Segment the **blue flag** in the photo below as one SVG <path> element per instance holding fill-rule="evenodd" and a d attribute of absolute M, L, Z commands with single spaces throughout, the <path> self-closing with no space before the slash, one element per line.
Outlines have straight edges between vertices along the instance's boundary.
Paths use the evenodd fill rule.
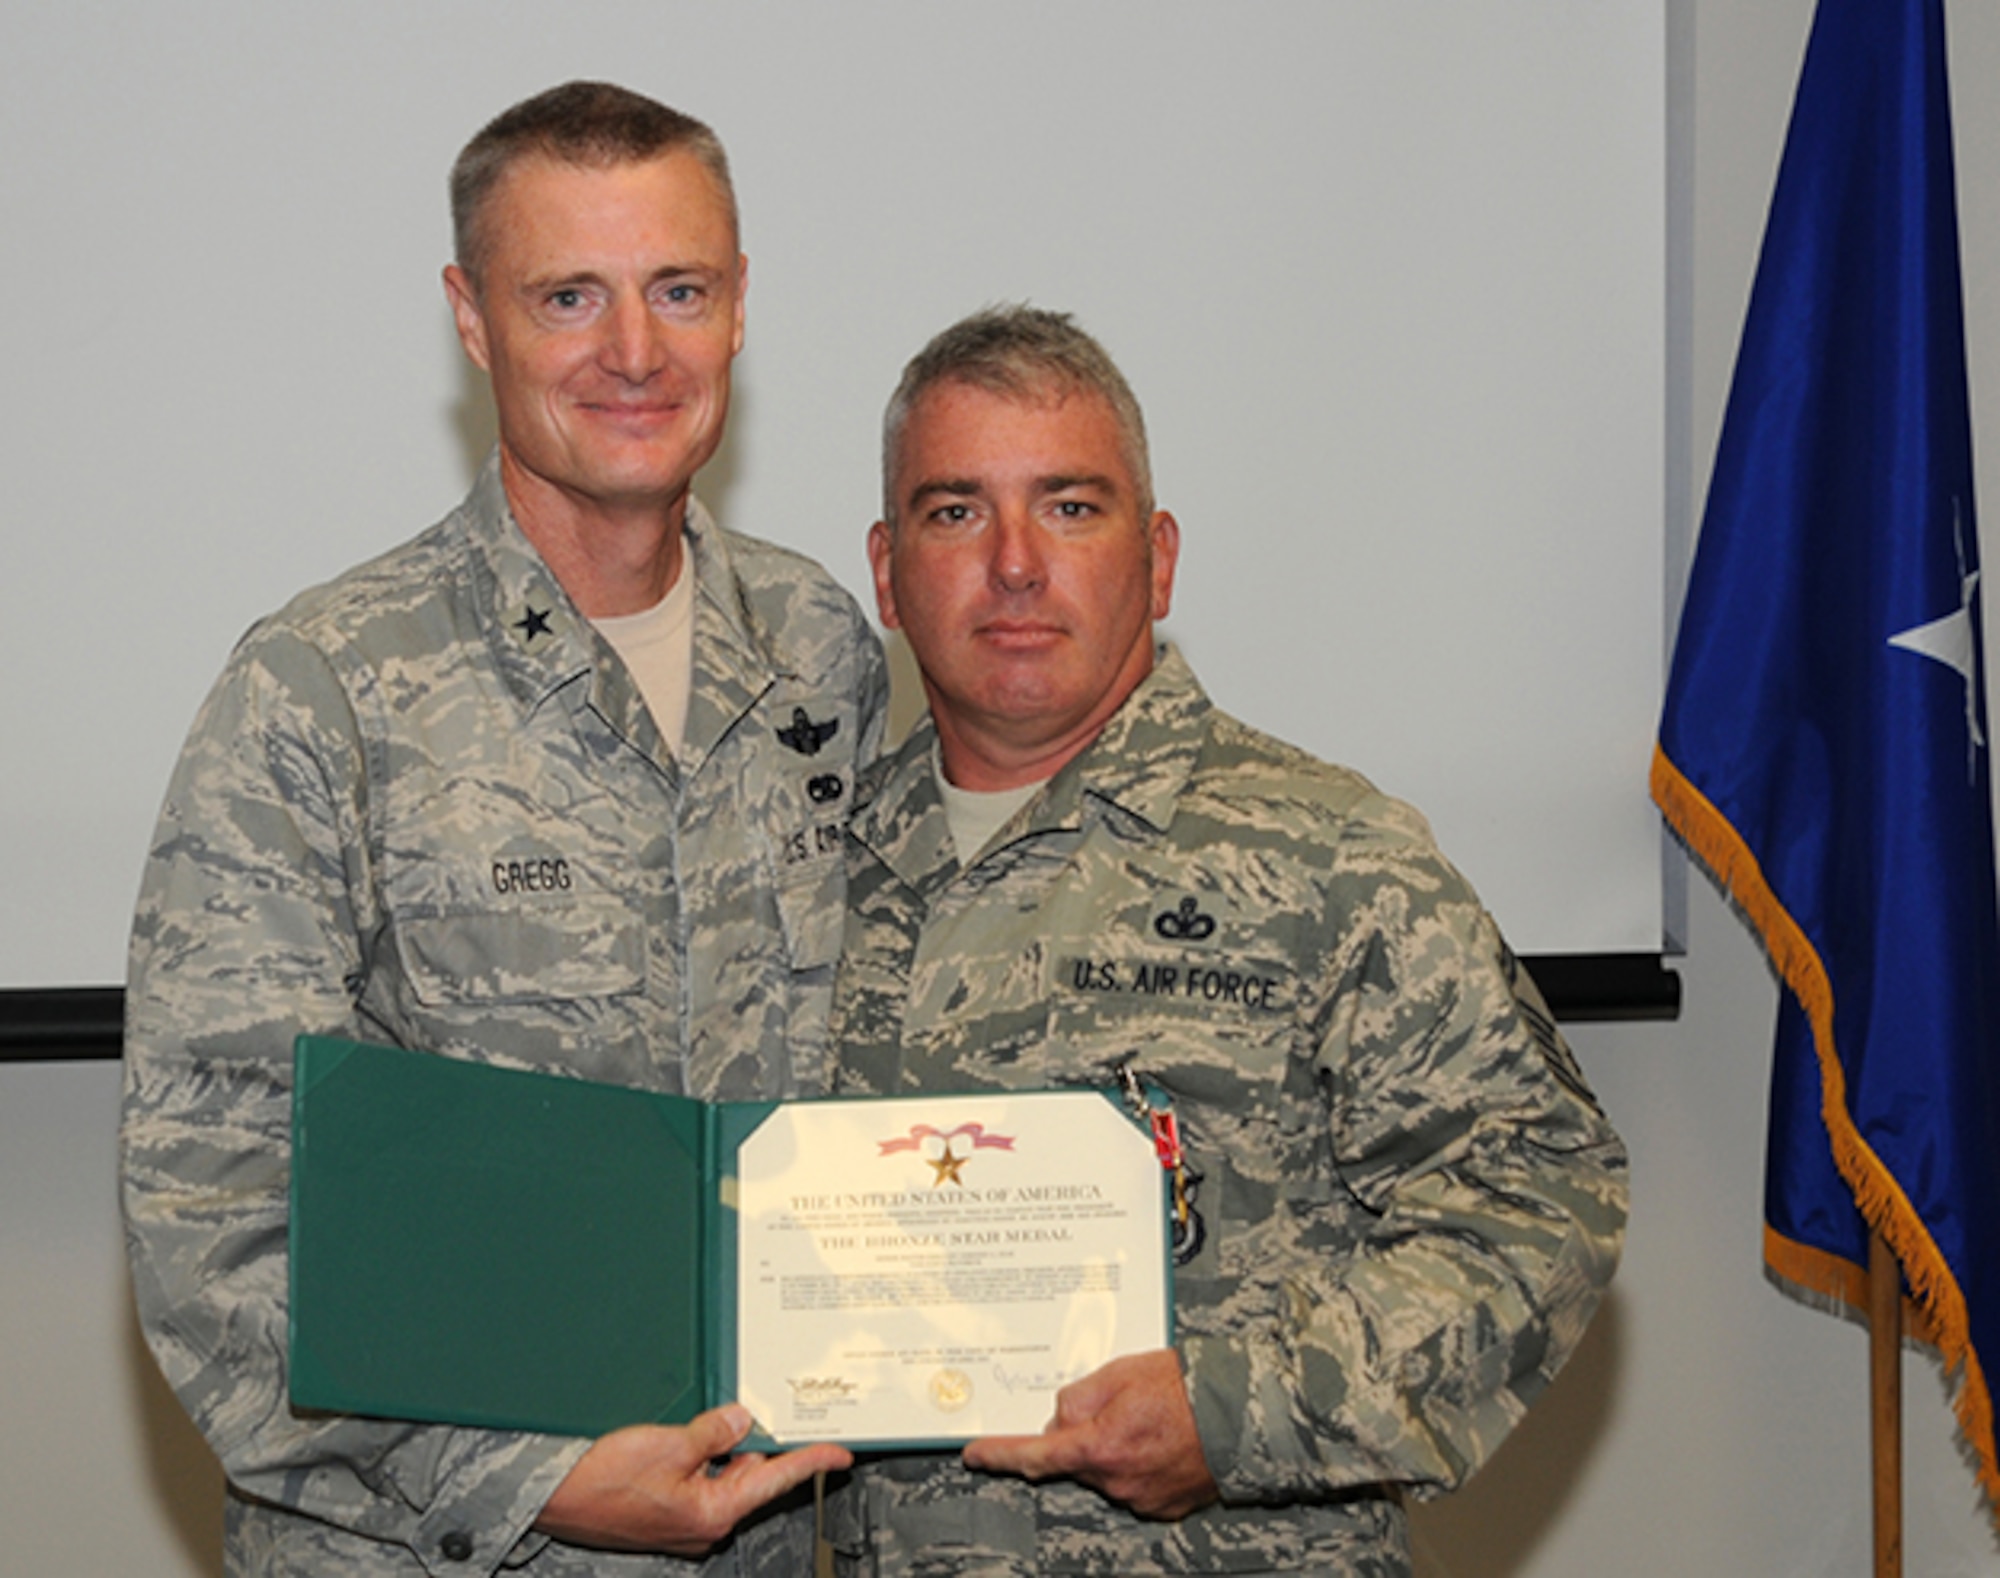
<path fill-rule="evenodd" d="M 2000 1503 L 1992 1401 L 1982 1362 L 2000 1354 L 2000 967 L 1971 450 L 1942 0 L 1819 0 L 1773 200 L 1676 646 L 1653 773 L 1653 798 L 1758 930 L 1784 982 L 1775 1052 L 1765 1204 L 1767 1266 L 1791 1290 L 1864 1309 L 1869 1230 L 1879 1229 L 1903 1268 L 1911 1331 L 1942 1351 L 1984 1489 Z"/>

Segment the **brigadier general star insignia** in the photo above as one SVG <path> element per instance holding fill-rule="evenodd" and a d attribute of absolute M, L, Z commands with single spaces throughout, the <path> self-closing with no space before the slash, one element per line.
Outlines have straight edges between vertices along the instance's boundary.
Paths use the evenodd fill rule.
<path fill-rule="evenodd" d="M 527 605 L 525 617 L 515 622 L 513 627 L 523 632 L 524 641 L 531 643 L 539 635 L 550 635 L 552 631 L 549 621 L 549 615 L 552 610 L 537 610 L 531 605 Z"/>
<path fill-rule="evenodd" d="M 794 708 L 790 725 L 775 730 L 778 739 L 785 746 L 808 757 L 815 756 L 826 742 L 838 732 L 839 719 L 834 717 L 822 722 L 811 720 L 803 706 Z"/>

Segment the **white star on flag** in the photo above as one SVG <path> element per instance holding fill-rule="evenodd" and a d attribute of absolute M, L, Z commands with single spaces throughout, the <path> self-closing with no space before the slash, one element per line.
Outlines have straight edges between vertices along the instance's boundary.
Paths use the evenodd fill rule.
<path fill-rule="evenodd" d="M 1978 656 L 1975 647 L 1971 610 L 1981 572 L 1974 570 L 1965 574 L 1962 541 L 1962 517 L 1955 512 L 1955 538 L 1958 544 L 1961 572 L 1961 605 L 1956 611 L 1891 637 L 1889 645 L 1938 661 L 1958 673 L 1965 686 L 1965 711 L 1971 752 L 1987 744 L 1978 723 Z"/>

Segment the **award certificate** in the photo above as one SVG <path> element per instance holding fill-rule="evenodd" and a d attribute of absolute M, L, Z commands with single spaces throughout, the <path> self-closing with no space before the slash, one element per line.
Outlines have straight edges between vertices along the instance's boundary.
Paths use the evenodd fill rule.
<path fill-rule="evenodd" d="M 1051 1420 L 1057 1390 L 1118 1356 L 1166 1346 L 1172 1338 L 1165 1179 L 1151 1139 L 1105 1093 L 1083 1090 L 796 1103 L 776 1107 L 741 1141 L 737 1154 L 737 1396 L 771 1440 L 912 1445 L 958 1443 L 978 1435 L 1037 1433 Z"/>
<path fill-rule="evenodd" d="M 289 1254 L 289 1391 L 294 1406 L 307 1410 L 594 1436 L 633 1422 L 681 1423 L 734 1397 L 752 1410 L 757 1449 L 831 1438 L 856 1446 L 931 1445 L 1042 1428 L 1059 1387 L 1118 1355 L 1163 1346 L 1171 1339 L 1165 1177 L 1148 1134 L 1100 1091 L 795 1102 L 715 1102 L 330 1038 L 301 1037 L 296 1048 Z"/>

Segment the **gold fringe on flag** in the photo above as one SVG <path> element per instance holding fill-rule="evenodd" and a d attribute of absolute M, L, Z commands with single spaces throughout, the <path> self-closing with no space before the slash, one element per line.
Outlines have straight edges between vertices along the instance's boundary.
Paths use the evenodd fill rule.
<path fill-rule="evenodd" d="M 1725 817 L 1656 746 L 1651 775 L 1651 795 L 1671 825 L 1751 923 L 1785 985 L 1795 994 L 1810 1023 L 1822 1080 L 1821 1110 L 1837 1169 L 1850 1188 L 1863 1217 L 1895 1253 L 1910 1291 L 1908 1330 L 1940 1353 L 1949 1375 L 1957 1379 L 1955 1404 L 1960 1427 L 1977 1456 L 1979 1481 L 1991 1502 L 2000 1509 L 2000 1461 L 1996 1461 L 1993 1401 L 1971 1341 L 1968 1311 L 1956 1278 L 1900 1184 L 1860 1135 L 1847 1108 L 1845 1076 L 1834 1039 L 1832 986 L 1818 952 L 1768 886 L 1756 857 Z M 1843 1303 L 1858 1312 L 1865 1310 L 1866 1268 L 1794 1242 L 1766 1228 L 1765 1260 L 1773 1274 L 1807 1292 Z"/>

